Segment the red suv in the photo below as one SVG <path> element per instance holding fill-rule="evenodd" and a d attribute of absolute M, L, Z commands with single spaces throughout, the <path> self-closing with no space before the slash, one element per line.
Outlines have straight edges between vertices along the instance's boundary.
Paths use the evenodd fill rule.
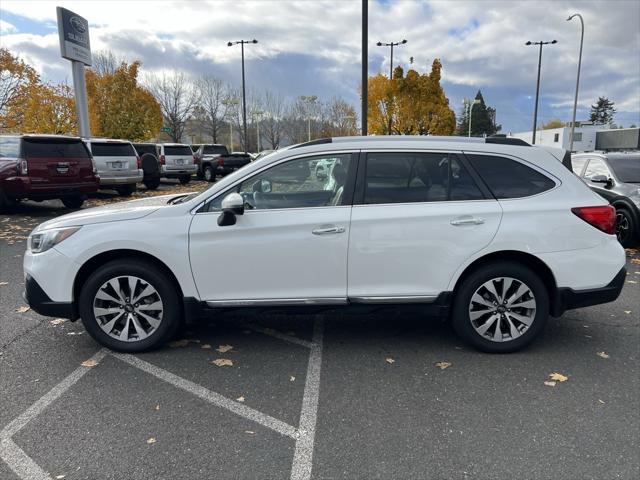
<path fill-rule="evenodd" d="M 99 178 L 96 173 L 95 164 L 86 146 L 79 137 L 72 137 L 49 135 L 1 135 L 0 140 L 0 209 L 10 206 L 20 199 L 30 199 L 38 201 L 53 199 L 60 199 L 67 208 L 80 208 L 84 202 L 86 194 L 96 192 L 99 186 Z"/>

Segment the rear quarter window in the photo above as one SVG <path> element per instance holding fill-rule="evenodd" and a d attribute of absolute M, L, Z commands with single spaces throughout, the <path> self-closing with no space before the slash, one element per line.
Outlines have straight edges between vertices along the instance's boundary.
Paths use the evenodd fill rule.
<path fill-rule="evenodd" d="M 88 150 L 81 140 L 74 140 L 34 139 L 24 138 L 23 148 L 24 156 L 28 158 L 90 158 Z"/>
<path fill-rule="evenodd" d="M 189 146 L 164 146 L 165 155 L 170 156 L 178 155 L 183 156 L 192 156 L 193 154 Z"/>
<path fill-rule="evenodd" d="M 520 198 L 535 195 L 551 189 L 555 186 L 555 182 L 541 173 L 517 161 L 504 157 L 488 155 L 467 154 L 469 161 L 487 185 L 497 199 Z"/>
<path fill-rule="evenodd" d="M 123 157 L 137 156 L 131 144 L 123 143 L 97 143 L 91 142 L 91 148 L 93 156 Z"/>

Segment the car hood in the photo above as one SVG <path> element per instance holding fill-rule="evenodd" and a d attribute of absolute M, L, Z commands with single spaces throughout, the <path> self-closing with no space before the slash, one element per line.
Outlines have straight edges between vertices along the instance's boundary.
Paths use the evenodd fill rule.
<path fill-rule="evenodd" d="M 168 201 L 177 196 L 174 194 L 116 203 L 82 210 L 61 216 L 43 223 L 38 226 L 35 231 L 40 230 L 70 226 L 77 226 L 136 219 L 144 217 L 161 208 L 169 207 Z"/>

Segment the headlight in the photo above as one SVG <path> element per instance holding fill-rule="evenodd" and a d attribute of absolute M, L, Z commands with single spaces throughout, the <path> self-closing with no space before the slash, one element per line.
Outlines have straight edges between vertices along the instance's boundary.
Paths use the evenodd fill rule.
<path fill-rule="evenodd" d="M 47 251 L 67 238 L 79 230 L 81 227 L 78 226 L 74 227 L 57 228 L 33 233 L 29 236 L 27 243 L 29 251 L 33 253 L 41 253 Z"/>

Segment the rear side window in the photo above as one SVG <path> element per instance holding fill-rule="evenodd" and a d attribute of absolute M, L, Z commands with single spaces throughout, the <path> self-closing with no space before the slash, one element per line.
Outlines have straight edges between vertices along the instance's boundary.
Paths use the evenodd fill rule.
<path fill-rule="evenodd" d="M 501 199 L 526 197 L 538 194 L 553 188 L 556 184 L 551 179 L 531 168 L 508 158 L 490 155 L 467 155 L 468 159 L 497 199 Z"/>
<path fill-rule="evenodd" d="M 226 155 L 228 152 L 226 147 L 224 146 L 206 145 L 203 150 L 203 154 L 215 154 Z"/>
<path fill-rule="evenodd" d="M 445 153 L 368 153 L 366 161 L 364 204 L 371 204 L 412 203 L 417 202 L 432 202 L 452 200 L 471 200 L 484 199 L 483 195 L 463 165 L 452 155 Z"/>
<path fill-rule="evenodd" d="M 24 138 L 23 149 L 25 158 L 90 158 L 88 150 L 81 140 L 43 139 L 32 139 Z"/>
<path fill-rule="evenodd" d="M 93 156 L 124 157 L 136 156 L 135 152 L 132 145 L 127 143 L 96 143 L 92 142 L 91 147 Z"/>
<path fill-rule="evenodd" d="M 193 154 L 189 146 L 164 146 L 165 155 L 170 156 L 176 155 L 185 156 L 192 156 Z"/>
<path fill-rule="evenodd" d="M 148 153 L 151 154 L 156 155 L 156 149 L 155 145 L 138 144 L 134 144 L 134 146 L 139 155 L 141 156 Z"/>
<path fill-rule="evenodd" d="M 19 151 L 20 141 L 19 137 L 0 137 L 0 158 L 17 158 L 19 155 Z"/>

